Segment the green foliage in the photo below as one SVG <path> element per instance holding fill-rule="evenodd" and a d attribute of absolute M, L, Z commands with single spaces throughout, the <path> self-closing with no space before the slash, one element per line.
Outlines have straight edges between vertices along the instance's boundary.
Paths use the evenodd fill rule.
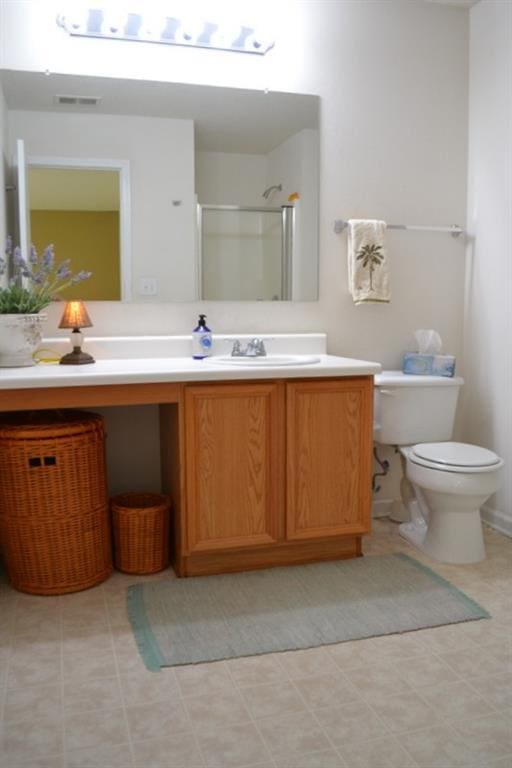
<path fill-rule="evenodd" d="M 17 285 L 13 285 L 5 289 L 0 288 L 0 314 L 32 314 L 37 313 L 48 305 L 51 300 L 33 293 L 28 289 Z"/>

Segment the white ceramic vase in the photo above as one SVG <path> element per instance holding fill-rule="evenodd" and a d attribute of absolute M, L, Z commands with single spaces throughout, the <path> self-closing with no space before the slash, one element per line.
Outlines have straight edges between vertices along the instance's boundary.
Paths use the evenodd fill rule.
<path fill-rule="evenodd" d="M 41 342 L 43 330 L 43 325 L 46 319 L 46 314 L 0 314 L 0 367 L 23 367 L 35 365 L 33 353 Z"/>

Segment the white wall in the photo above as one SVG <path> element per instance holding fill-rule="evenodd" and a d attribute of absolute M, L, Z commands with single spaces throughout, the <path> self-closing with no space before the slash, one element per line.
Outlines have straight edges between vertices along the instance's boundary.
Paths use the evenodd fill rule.
<path fill-rule="evenodd" d="M 289 195 L 294 192 L 300 193 L 300 200 L 295 203 L 295 218 L 292 281 L 292 298 L 315 295 L 318 278 L 317 261 L 310 256 L 318 250 L 318 178 L 319 174 L 318 163 L 318 131 L 314 129 L 304 129 L 291 136 L 267 154 L 267 186 L 279 184 L 283 187 L 282 191 L 273 191 L 269 200 L 275 206 L 287 204 Z"/>
<path fill-rule="evenodd" d="M 266 186 L 266 159 L 264 155 L 217 152 L 206 152 L 198 151 L 195 156 L 196 190 L 198 201 L 203 204 L 258 206 L 263 203 L 262 194 Z"/>
<path fill-rule="evenodd" d="M 445 350 L 461 357 L 464 289 L 464 243 L 441 233 L 389 232 L 388 245 L 392 271 L 392 305 L 354 306 L 347 289 L 346 236 L 333 234 L 334 218 L 377 217 L 391 222 L 435 225 L 464 224 L 466 211 L 468 10 L 416 0 L 287 0 L 270 4 L 276 45 L 265 57 L 149 44 L 70 38 L 54 24 L 61 3 L 57 0 L 15 0 L 0 4 L 3 54 L 0 65 L 6 68 L 163 80 L 318 94 L 320 98 L 320 297 L 318 302 L 291 303 L 214 302 L 148 305 L 96 304 L 93 308 L 95 327 L 103 333 L 178 333 L 191 331 L 199 310 L 207 313 L 209 326 L 216 332 L 266 333 L 293 331 L 327 331 L 329 352 L 378 360 L 387 368 L 399 366 L 402 351 L 411 345 L 415 328 L 437 327 L 445 341 Z M 49 327 L 54 334 L 59 312 L 50 312 Z"/>
<path fill-rule="evenodd" d="M 8 166 L 7 147 L 7 112 L 2 88 L 0 83 L 0 190 L 4 190 L 7 182 L 7 170 Z M 6 241 L 7 232 L 6 209 L 6 205 L 0 204 L 0 253 L 4 257 L 4 245 Z M 0 286 L 5 285 L 6 275 L 0 277 Z M 0 195 L 0 201 L 4 196 Z"/>
<path fill-rule="evenodd" d="M 482 0 L 471 10 L 470 54 L 469 167 L 468 228 L 472 238 L 468 248 L 467 304 L 465 330 L 465 376 L 463 422 L 465 440 L 491 448 L 508 463 L 503 487 L 488 503 L 483 515 L 491 522 L 512 534 L 512 244 L 512 3 L 497 0 Z"/>
<path fill-rule="evenodd" d="M 171 301 L 184 295 L 193 298 L 196 294 L 195 246 L 194 227 L 195 219 L 193 122 L 189 120 L 177 120 L 129 116 L 78 114 L 11 110 L 8 114 L 10 152 L 14 152 L 16 138 L 24 139 L 27 156 L 58 156 L 74 158 L 106 158 L 129 161 L 131 185 L 132 261 L 133 295 L 136 300 L 142 300 L 138 292 L 141 276 L 157 278 L 158 290 L 157 300 Z M 181 200 L 181 206 L 173 206 L 171 200 Z"/>
<path fill-rule="evenodd" d="M 313 93 L 321 95 L 320 170 L 320 301 L 290 305 L 273 302 L 265 306 L 234 303 L 142 306 L 100 305 L 93 310 L 102 332 L 188 332 L 199 309 L 207 311 L 214 331 L 264 332 L 296 330 L 327 330 L 330 351 L 380 360 L 388 367 L 399 365 L 401 351 L 410 344 L 413 329 L 436 326 L 446 340 L 446 349 L 460 355 L 462 337 L 463 245 L 444 235 L 398 232 L 389 236 L 393 273 L 393 305 L 354 307 L 347 290 L 346 237 L 333 234 L 332 227 L 335 217 L 374 216 L 397 222 L 436 224 L 464 223 L 467 101 L 467 10 L 420 1 L 284 0 L 271 9 L 277 44 L 265 57 L 137 43 L 71 38 L 54 24 L 61 3 L 42 0 L 13 0 L 1 4 L 3 37 L 3 67 L 140 78 L 171 79 L 197 83 Z"/>

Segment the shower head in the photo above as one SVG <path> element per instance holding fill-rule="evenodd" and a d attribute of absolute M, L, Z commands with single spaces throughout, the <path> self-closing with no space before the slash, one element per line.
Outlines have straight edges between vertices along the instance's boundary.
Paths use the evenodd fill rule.
<path fill-rule="evenodd" d="M 277 184 L 279 185 L 274 185 L 269 187 L 263 192 L 262 196 L 267 200 L 273 190 L 280 191 L 282 191 L 282 184 Z"/>

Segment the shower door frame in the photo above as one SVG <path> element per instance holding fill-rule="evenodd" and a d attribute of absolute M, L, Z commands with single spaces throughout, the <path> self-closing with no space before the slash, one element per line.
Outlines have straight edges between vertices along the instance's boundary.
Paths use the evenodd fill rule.
<path fill-rule="evenodd" d="M 198 237 L 197 248 L 197 255 L 198 261 L 197 268 L 198 284 L 197 288 L 199 300 L 203 300 L 204 291 L 202 262 L 203 254 L 203 210 L 268 213 L 281 213 L 281 297 L 279 301 L 292 300 L 292 266 L 295 232 L 295 213 L 293 205 L 285 205 L 277 207 L 203 204 L 197 203 L 197 233 Z"/>

